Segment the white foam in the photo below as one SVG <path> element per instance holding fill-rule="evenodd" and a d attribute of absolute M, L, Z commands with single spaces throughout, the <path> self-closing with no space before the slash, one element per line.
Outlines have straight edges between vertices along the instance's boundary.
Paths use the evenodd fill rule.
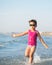
<path fill-rule="evenodd" d="M 3 47 L 5 45 L 0 45 L 0 47 Z"/>
<path fill-rule="evenodd" d="M 50 61 L 52 61 L 52 58 L 48 58 L 46 59 L 42 59 L 41 62 Z"/>
<path fill-rule="evenodd" d="M 52 61 L 52 58 L 42 59 L 40 57 L 40 55 L 39 57 L 36 53 L 34 56 L 34 61 L 33 62 L 35 63 L 39 63 L 47 61 Z"/>
<path fill-rule="evenodd" d="M 40 63 L 41 59 L 40 60 L 40 55 L 39 57 L 36 53 L 34 56 L 34 62 L 36 63 Z"/>

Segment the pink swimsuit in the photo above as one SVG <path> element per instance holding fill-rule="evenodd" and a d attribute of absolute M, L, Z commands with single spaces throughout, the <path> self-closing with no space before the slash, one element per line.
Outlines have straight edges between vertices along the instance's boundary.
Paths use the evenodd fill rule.
<path fill-rule="evenodd" d="M 33 33 L 30 29 L 28 32 L 28 45 L 35 46 L 37 45 L 37 31 L 36 29 Z"/>

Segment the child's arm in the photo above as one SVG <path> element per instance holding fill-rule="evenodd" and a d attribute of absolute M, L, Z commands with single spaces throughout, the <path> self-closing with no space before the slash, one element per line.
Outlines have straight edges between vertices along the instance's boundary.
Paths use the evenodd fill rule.
<path fill-rule="evenodd" d="M 13 38 L 14 37 L 22 36 L 28 34 L 28 31 L 23 32 L 18 34 L 12 34 Z"/>
<path fill-rule="evenodd" d="M 38 31 L 38 35 L 39 39 L 45 48 L 48 48 L 48 46 L 44 41 L 41 36 L 39 32 Z"/>

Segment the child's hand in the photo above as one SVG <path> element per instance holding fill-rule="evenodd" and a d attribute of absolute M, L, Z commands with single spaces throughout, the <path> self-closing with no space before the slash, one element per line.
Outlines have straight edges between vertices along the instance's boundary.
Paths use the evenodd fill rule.
<path fill-rule="evenodd" d="M 46 45 L 45 47 L 47 50 L 48 46 L 48 45 Z"/>
<path fill-rule="evenodd" d="M 12 37 L 16 37 L 16 34 L 12 34 Z"/>

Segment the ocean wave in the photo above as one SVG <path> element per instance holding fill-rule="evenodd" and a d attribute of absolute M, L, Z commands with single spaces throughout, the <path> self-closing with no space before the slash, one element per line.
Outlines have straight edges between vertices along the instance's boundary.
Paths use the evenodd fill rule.
<path fill-rule="evenodd" d="M 0 45 L 0 50 L 2 47 L 2 50 L 5 46 L 4 45 Z"/>
<path fill-rule="evenodd" d="M 0 47 L 4 47 L 4 45 L 0 45 Z"/>

